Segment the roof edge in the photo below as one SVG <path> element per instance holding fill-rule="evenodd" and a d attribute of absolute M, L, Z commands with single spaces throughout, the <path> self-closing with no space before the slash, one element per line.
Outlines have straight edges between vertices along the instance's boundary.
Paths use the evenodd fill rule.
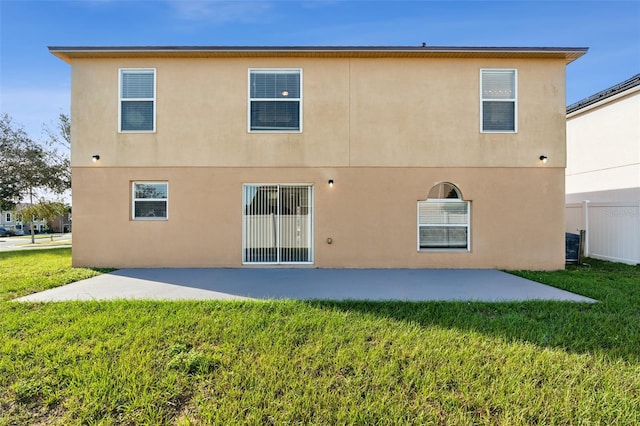
<path fill-rule="evenodd" d="M 402 51 L 406 50 L 427 51 L 433 50 L 438 51 L 476 51 L 474 50 L 482 51 L 486 50 L 497 51 L 565 51 L 587 50 L 589 48 L 583 47 L 525 47 L 503 46 L 431 46 L 427 45 L 419 46 L 230 46 L 204 45 L 200 46 L 195 45 L 191 46 L 49 46 L 49 50 L 80 51 L 299 51 L 330 51 L 334 50 L 345 51 Z"/>
<path fill-rule="evenodd" d="M 509 53 L 521 55 L 561 55 L 566 59 L 567 64 L 580 57 L 589 50 L 585 47 L 492 47 L 480 46 L 476 47 L 468 46 L 429 46 L 424 44 L 420 46 L 48 46 L 49 51 L 56 56 L 68 62 L 75 57 L 88 57 L 92 55 L 123 55 L 140 54 L 146 56 L 157 54 L 165 55 L 174 53 L 178 55 L 215 53 L 231 55 L 254 54 L 264 54 L 265 56 L 273 54 L 315 54 L 319 55 L 326 54 L 351 53 L 387 55 L 392 56 L 399 54 L 420 55 L 439 54 L 443 55 L 461 53 L 489 55 L 493 53 Z"/>
<path fill-rule="evenodd" d="M 594 94 L 570 105 L 566 109 L 566 113 L 567 115 L 575 112 L 599 102 L 612 97 L 629 90 L 637 86 L 640 86 L 640 73 L 622 82 Z"/>

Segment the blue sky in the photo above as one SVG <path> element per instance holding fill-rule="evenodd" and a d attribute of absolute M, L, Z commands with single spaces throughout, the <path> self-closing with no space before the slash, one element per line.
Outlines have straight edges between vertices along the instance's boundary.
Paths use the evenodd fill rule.
<path fill-rule="evenodd" d="M 42 137 L 42 125 L 54 126 L 59 113 L 69 113 L 70 83 L 70 66 L 48 53 L 47 46 L 170 45 L 419 45 L 423 42 L 438 46 L 589 47 L 589 53 L 567 67 L 567 105 L 627 79 L 640 72 L 640 0 L 624 1 L 363 1 L 317 0 L 300 1 L 282 0 L 237 1 L 141 0 L 80 0 L 70 1 L 0 0 L 0 112 L 7 113 L 34 138 Z"/>

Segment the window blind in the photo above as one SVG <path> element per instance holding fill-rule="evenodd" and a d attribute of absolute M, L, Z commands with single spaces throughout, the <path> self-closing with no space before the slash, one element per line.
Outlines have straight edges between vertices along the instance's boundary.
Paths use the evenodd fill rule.
<path fill-rule="evenodd" d="M 312 262 L 312 187 L 308 185 L 259 185 L 245 184 L 243 188 L 243 263 L 283 263 Z"/>
<path fill-rule="evenodd" d="M 460 227 L 441 227 L 437 228 L 431 227 L 424 227 L 420 229 L 420 248 L 423 249 L 467 248 L 467 243 L 468 239 L 467 234 L 468 229 Z"/>
<path fill-rule="evenodd" d="M 419 208 L 419 224 L 424 225 L 451 224 L 468 224 L 468 203 L 464 202 L 440 202 L 428 201 L 420 203 Z"/>
<path fill-rule="evenodd" d="M 429 200 L 418 202 L 418 239 L 419 249 L 463 249 L 468 248 L 470 219 L 469 211 L 470 203 L 463 201 L 448 201 Z"/>
<path fill-rule="evenodd" d="M 482 131 L 513 132 L 516 130 L 516 70 L 482 70 L 481 75 L 482 95 Z"/>
<path fill-rule="evenodd" d="M 300 99 L 300 75 L 298 71 L 268 71 L 254 70 L 251 72 L 250 97 L 253 99 Z"/>
<path fill-rule="evenodd" d="M 122 76 L 122 99 L 154 99 L 154 73 L 151 71 L 123 71 Z"/>
<path fill-rule="evenodd" d="M 279 70 L 267 69 L 251 69 L 249 76 L 249 118 L 251 131 L 301 131 L 301 70 L 283 69 Z"/>
<path fill-rule="evenodd" d="M 153 131 L 155 127 L 155 70 L 149 69 L 121 69 L 120 106 L 120 131 Z"/>
<path fill-rule="evenodd" d="M 515 70 L 483 70 L 482 79 L 482 87 L 483 99 L 502 99 L 515 100 Z"/>

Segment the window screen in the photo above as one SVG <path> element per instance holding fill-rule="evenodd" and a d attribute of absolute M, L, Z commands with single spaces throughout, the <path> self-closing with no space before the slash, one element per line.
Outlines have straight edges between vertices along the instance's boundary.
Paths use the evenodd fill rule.
<path fill-rule="evenodd" d="M 469 249 L 470 203 L 462 200 L 461 193 L 455 185 L 448 183 L 440 183 L 431 189 L 427 201 L 418 201 L 418 250 L 439 249 Z"/>
<path fill-rule="evenodd" d="M 151 69 L 122 69 L 120 77 L 120 131 L 127 132 L 131 131 L 150 132 L 155 131 L 155 70 Z"/>
<path fill-rule="evenodd" d="M 516 70 L 503 70 L 483 69 L 481 72 L 481 130 L 484 132 L 516 132 Z"/>
<path fill-rule="evenodd" d="M 249 131 L 301 131 L 301 70 L 274 70 L 252 69 L 249 75 Z"/>
<path fill-rule="evenodd" d="M 149 220 L 168 219 L 168 182 L 133 182 L 133 219 L 139 220 L 144 219 Z"/>

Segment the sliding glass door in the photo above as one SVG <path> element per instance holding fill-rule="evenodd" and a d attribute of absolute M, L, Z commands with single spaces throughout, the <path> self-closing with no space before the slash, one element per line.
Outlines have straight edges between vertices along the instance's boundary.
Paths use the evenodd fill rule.
<path fill-rule="evenodd" d="M 313 189 L 311 185 L 273 184 L 244 184 L 243 189 L 243 263 L 258 263 L 269 264 L 292 263 L 312 263 L 313 225 L 312 219 L 313 207 Z"/>

